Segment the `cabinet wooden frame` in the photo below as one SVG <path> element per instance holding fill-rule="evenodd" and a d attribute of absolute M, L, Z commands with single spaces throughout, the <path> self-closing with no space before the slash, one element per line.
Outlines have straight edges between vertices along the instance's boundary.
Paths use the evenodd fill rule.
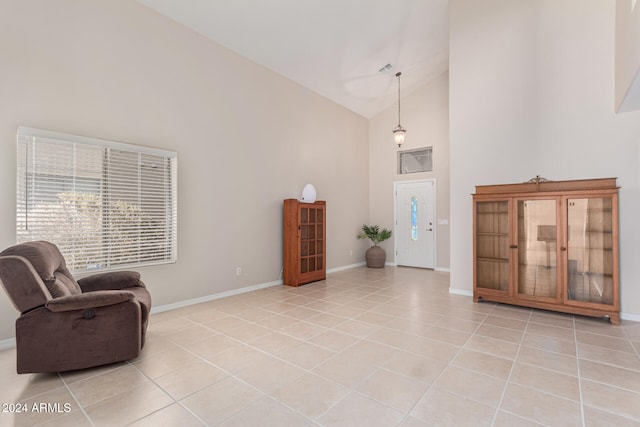
<path fill-rule="evenodd" d="M 606 179 L 544 182 L 490 186 L 477 186 L 473 199 L 473 261 L 474 301 L 484 300 L 588 316 L 608 317 L 613 324 L 619 324 L 618 190 L 615 177 Z M 556 246 L 553 259 L 547 254 L 547 277 L 551 277 L 549 270 L 555 269 L 555 291 L 543 296 L 519 291 L 524 281 L 518 269 L 528 266 L 519 262 L 522 251 L 518 227 L 519 206 L 525 206 L 525 202 L 546 201 L 555 205 L 555 225 L 538 227 L 537 232 L 545 235 L 545 247 L 553 241 Z M 588 238 L 600 242 L 598 247 L 583 242 L 584 247 L 570 246 L 569 205 L 580 202 L 586 206 L 597 205 L 599 201 L 603 206 L 592 215 L 602 231 L 594 231 L 586 226 Z M 588 300 L 584 297 L 577 297 L 576 277 L 580 277 L 591 288 L 590 275 L 602 280 L 604 284 L 597 288 L 603 301 Z M 581 271 L 574 267 L 580 263 L 585 264 L 597 264 L 601 272 Z M 569 251 L 588 253 L 579 260 L 569 258 Z M 549 279 L 547 284 L 550 289 L 554 286 Z M 537 278 L 540 265 L 535 265 Z M 531 225 L 523 219 L 524 224 Z"/>
<path fill-rule="evenodd" d="M 326 279 L 326 201 L 318 201 L 311 203 L 304 203 L 294 199 L 285 199 L 284 203 L 283 218 L 283 285 L 297 286 L 316 281 Z"/>

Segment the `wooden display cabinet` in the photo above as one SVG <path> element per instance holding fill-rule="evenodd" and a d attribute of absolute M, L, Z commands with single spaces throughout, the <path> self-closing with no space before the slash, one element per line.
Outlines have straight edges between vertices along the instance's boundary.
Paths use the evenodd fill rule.
<path fill-rule="evenodd" d="M 476 192 L 473 196 L 474 270 L 474 301 L 485 300 L 583 315 L 601 317 L 608 316 L 612 324 L 619 324 L 618 249 L 618 191 L 615 178 L 571 181 L 547 181 L 538 178 L 523 184 L 476 186 Z"/>
<path fill-rule="evenodd" d="M 326 279 L 326 201 L 318 201 L 311 203 L 302 203 L 295 199 L 285 199 L 284 204 L 283 272 L 283 285 L 296 286 Z"/>

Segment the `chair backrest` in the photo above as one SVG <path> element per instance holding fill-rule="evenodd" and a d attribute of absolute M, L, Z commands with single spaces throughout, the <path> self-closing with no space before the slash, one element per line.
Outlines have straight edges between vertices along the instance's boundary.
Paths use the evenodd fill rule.
<path fill-rule="evenodd" d="M 42 281 L 33 267 L 24 257 L 16 256 L 0 256 L 0 283 L 9 296 L 14 306 L 20 313 L 24 313 L 38 307 L 46 304 L 52 297 L 44 282 Z"/>
<path fill-rule="evenodd" d="M 34 270 L 45 285 L 52 298 L 56 298 L 66 296 L 78 294 L 82 292 L 80 287 L 67 268 L 64 258 L 57 247 L 53 243 L 42 241 L 36 241 L 19 244 L 6 249 L 0 253 L 0 257 L 21 257 L 25 259 L 30 263 Z M 15 261 L 6 265 L 16 266 Z M 9 285 L 5 283 L 5 287 Z"/>

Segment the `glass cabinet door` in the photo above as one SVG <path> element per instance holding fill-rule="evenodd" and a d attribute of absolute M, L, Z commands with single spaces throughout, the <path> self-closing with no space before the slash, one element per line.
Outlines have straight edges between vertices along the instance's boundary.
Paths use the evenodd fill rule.
<path fill-rule="evenodd" d="M 509 285 L 509 241 L 508 200 L 500 201 L 476 201 L 476 273 L 476 287 L 507 292 Z"/>
<path fill-rule="evenodd" d="M 611 197 L 601 198 L 576 198 L 567 200 L 568 245 L 567 264 L 568 275 L 567 294 L 568 300 L 604 304 L 613 304 L 614 273 L 613 242 L 613 222 L 612 211 L 613 201 Z"/>
<path fill-rule="evenodd" d="M 308 273 L 318 271 L 324 269 L 324 210 L 320 207 L 316 207 L 312 205 L 302 205 L 300 208 L 300 273 Z"/>
<path fill-rule="evenodd" d="M 517 200 L 517 246 L 518 260 L 517 264 L 518 296 L 523 297 L 549 298 L 558 299 L 557 218 L 557 200 L 552 199 Z"/>

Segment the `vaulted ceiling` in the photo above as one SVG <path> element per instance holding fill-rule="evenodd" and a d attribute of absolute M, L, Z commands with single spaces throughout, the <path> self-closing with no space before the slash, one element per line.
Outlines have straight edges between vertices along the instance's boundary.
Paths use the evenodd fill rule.
<path fill-rule="evenodd" d="M 141 3 L 237 53 L 322 95 L 369 119 L 386 108 L 397 103 L 397 85 L 396 72 L 402 72 L 401 88 L 403 97 L 448 70 L 448 5 L 447 0 L 172 0 L 136 0 Z M 390 69 L 379 71 L 388 64 L 392 65 Z"/>

